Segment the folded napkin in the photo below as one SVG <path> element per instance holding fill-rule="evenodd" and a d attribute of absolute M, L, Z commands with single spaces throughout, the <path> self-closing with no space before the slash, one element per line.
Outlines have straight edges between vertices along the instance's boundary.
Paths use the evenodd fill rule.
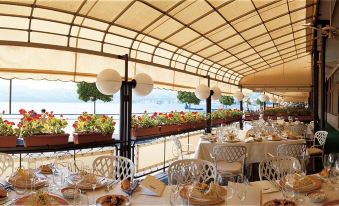
<path fill-rule="evenodd" d="M 249 138 L 245 138 L 244 141 L 245 142 L 247 143 L 250 142 L 254 141 L 254 138 L 252 137 L 247 137 Z"/>
<path fill-rule="evenodd" d="M 265 194 L 276 192 L 279 192 L 279 189 L 272 183 L 266 180 L 265 180 L 261 182 L 261 185 L 262 193 Z"/>

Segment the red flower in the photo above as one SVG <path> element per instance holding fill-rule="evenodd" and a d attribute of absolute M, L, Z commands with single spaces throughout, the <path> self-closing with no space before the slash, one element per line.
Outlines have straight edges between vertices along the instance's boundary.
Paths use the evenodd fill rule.
<path fill-rule="evenodd" d="M 186 114 L 182 111 L 179 113 L 182 115 Z"/>
<path fill-rule="evenodd" d="M 23 115 L 26 113 L 26 110 L 22 109 L 20 109 L 19 112 L 22 116 Z"/>
<path fill-rule="evenodd" d="M 10 122 L 8 120 L 4 120 L 4 123 L 8 124 Z"/>
<path fill-rule="evenodd" d="M 32 121 L 32 118 L 28 117 L 26 120 L 29 122 Z"/>
<path fill-rule="evenodd" d="M 91 120 L 91 116 L 87 116 L 86 118 L 89 122 Z"/>
<path fill-rule="evenodd" d="M 171 113 L 167 115 L 169 118 L 173 118 L 173 114 Z"/>
<path fill-rule="evenodd" d="M 75 123 L 73 123 L 72 127 L 75 128 L 77 128 L 77 124 Z"/>
<path fill-rule="evenodd" d="M 20 123 L 18 123 L 18 128 L 21 128 L 22 124 Z"/>
<path fill-rule="evenodd" d="M 15 124 L 14 122 L 10 122 L 10 123 L 13 127 Z"/>
<path fill-rule="evenodd" d="M 153 115 L 155 117 L 159 114 L 156 112 L 154 112 Z"/>
<path fill-rule="evenodd" d="M 106 119 L 103 118 L 102 121 L 102 123 L 105 123 Z"/>

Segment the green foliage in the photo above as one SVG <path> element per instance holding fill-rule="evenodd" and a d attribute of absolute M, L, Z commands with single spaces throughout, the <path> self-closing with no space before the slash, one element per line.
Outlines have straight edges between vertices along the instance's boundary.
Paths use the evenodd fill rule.
<path fill-rule="evenodd" d="M 105 95 L 98 91 L 98 90 L 96 87 L 95 83 L 93 83 L 81 82 L 77 84 L 77 88 L 78 98 L 83 101 L 86 102 L 91 101 L 93 102 L 97 100 L 101 100 L 104 102 L 108 102 L 112 101 L 112 96 L 108 95 Z"/>
<path fill-rule="evenodd" d="M 231 118 L 240 117 L 242 116 L 242 112 L 238 110 L 231 110 L 219 109 L 214 111 L 213 111 L 211 115 L 211 119 L 213 120 L 222 119 L 227 119 Z"/>
<path fill-rule="evenodd" d="M 200 99 L 199 99 L 195 96 L 194 92 L 178 91 L 177 96 L 177 97 L 179 101 L 179 102 L 184 103 L 188 103 L 186 104 L 192 105 L 190 104 L 199 105 L 200 103 Z"/>
<path fill-rule="evenodd" d="M 261 101 L 259 100 L 261 99 L 257 99 L 256 102 L 257 105 L 263 106 L 264 103 Z"/>
<path fill-rule="evenodd" d="M 76 133 L 100 133 L 105 135 L 114 133 L 115 127 L 115 123 L 112 117 L 109 117 L 105 115 L 91 115 L 85 112 L 83 114 L 78 117 L 76 121 L 72 125 Z"/>
<path fill-rule="evenodd" d="M 219 102 L 224 105 L 226 106 L 230 106 L 230 105 L 234 104 L 234 98 L 231 96 L 222 96 L 219 98 Z"/>

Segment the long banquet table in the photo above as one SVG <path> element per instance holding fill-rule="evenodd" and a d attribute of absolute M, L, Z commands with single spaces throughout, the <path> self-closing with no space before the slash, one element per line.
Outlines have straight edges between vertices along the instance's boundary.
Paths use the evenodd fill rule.
<path fill-rule="evenodd" d="M 206 140 L 204 140 L 200 138 L 195 154 L 195 158 L 200 159 L 211 161 L 212 161 L 210 154 L 212 153 L 213 149 L 216 145 L 225 145 L 240 146 L 238 145 L 245 146 L 247 149 L 247 153 L 246 164 L 257 163 L 263 160 L 267 155 L 269 153 L 273 155 L 276 155 L 276 149 L 278 145 L 284 144 L 288 144 L 305 143 L 305 139 L 291 140 L 271 141 L 253 142 L 249 142 L 247 143 L 243 141 L 233 143 L 229 143 L 225 142 L 221 143 L 215 142 L 217 143 L 212 143 Z M 246 133 L 246 131 L 242 130 L 241 130 L 238 135 L 240 140 L 243 140 Z"/>
<path fill-rule="evenodd" d="M 270 200 L 283 198 L 282 193 L 278 191 L 266 194 L 262 194 L 262 189 L 267 187 L 268 183 L 271 184 L 267 181 L 259 181 L 255 182 L 251 182 L 247 190 L 247 195 L 243 205 L 249 206 L 253 206 L 262 205 L 266 202 Z M 161 197 L 149 196 L 142 194 L 142 191 L 137 191 L 132 195 L 131 205 L 135 206 L 142 205 L 148 205 L 161 206 L 170 205 L 169 198 L 170 200 L 170 188 L 171 187 L 167 186 Z M 99 197 L 107 194 L 120 194 L 125 195 L 120 188 L 119 183 L 108 193 L 104 189 L 100 189 L 93 192 L 89 190 L 82 198 L 84 201 L 79 205 L 94 205 L 94 200 Z M 338 200 L 338 192 L 330 188 L 327 184 L 323 185 L 322 190 L 326 192 L 327 197 L 327 201 Z M 302 202 L 296 202 L 298 206 L 318 206 L 323 204 L 316 203 L 312 203 L 307 196 L 304 195 L 303 199 L 305 200 Z M 225 203 L 219 204 L 220 205 L 240 205 L 240 201 L 236 194 L 233 194 L 233 197 Z M 17 194 L 13 191 L 9 193 L 9 199 L 13 199 L 17 198 Z M 180 196 L 178 199 L 181 205 L 186 205 L 186 203 L 181 201 Z M 60 192 L 55 194 L 60 195 Z"/>

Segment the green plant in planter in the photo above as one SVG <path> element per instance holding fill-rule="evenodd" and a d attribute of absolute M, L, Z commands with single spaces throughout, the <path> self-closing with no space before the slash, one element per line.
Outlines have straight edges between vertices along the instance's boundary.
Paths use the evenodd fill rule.
<path fill-rule="evenodd" d="M 195 96 L 194 92 L 178 91 L 177 96 L 177 97 L 179 101 L 179 102 L 183 103 L 187 103 L 188 105 L 188 106 L 189 112 L 192 104 L 197 105 L 201 104 L 200 103 L 200 99 L 199 99 Z"/>
<path fill-rule="evenodd" d="M 28 112 L 23 109 L 20 109 L 19 112 L 22 116 L 21 120 L 18 124 L 18 133 L 20 137 L 24 137 L 36 135 L 44 135 L 61 134 L 65 134 L 64 129 L 67 125 L 67 121 L 63 119 L 59 118 L 56 118 L 53 113 L 54 112 L 46 112 L 42 114 L 38 114 L 33 111 L 34 110 L 28 111 Z"/>
<path fill-rule="evenodd" d="M 96 114 L 91 115 L 85 112 L 83 114 L 79 116 L 75 122 L 73 123 L 73 127 L 76 133 L 100 133 L 105 135 L 109 134 L 113 134 L 113 133 L 115 129 L 115 124 L 116 124 L 112 117 L 109 117 L 105 115 L 94 115 Z"/>
<path fill-rule="evenodd" d="M 7 121 L 9 120 L 3 120 L 0 116 L 0 136 L 16 136 L 17 132 L 18 132 L 17 129 L 14 128 L 15 123 L 13 122 Z"/>
<path fill-rule="evenodd" d="M 227 109 L 227 106 L 229 106 L 233 104 L 234 104 L 234 98 L 231 96 L 223 96 L 225 95 L 221 96 L 219 99 L 219 102 L 225 106 Z"/>
<path fill-rule="evenodd" d="M 203 113 L 195 112 L 188 112 L 186 113 L 185 114 L 185 115 L 187 122 L 191 123 L 200 122 L 204 120 L 205 120 L 205 115 Z"/>
<path fill-rule="evenodd" d="M 157 126 L 159 126 L 159 122 L 156 115 L 149 116 L 145 110 L 144 114 L 143 114 L 139 116 L 133 115 L 132 118 L 132 127 L 135 128 L 149 128 Z"/>

